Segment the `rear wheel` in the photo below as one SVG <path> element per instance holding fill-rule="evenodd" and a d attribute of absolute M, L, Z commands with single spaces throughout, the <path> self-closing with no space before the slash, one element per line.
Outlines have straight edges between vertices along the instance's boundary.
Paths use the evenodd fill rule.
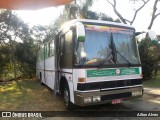
<path fill-rule="evenodd" d="M 72 102 L 71 104 L 70 98 L 70 94 L 68 85 L 65 85 L 64 92 L 63 91 L 64 95 L 63 93 L 64 99 L 64 101 L 66 109 L 70 110 L 74 110 L 75 108 L 75 106 Z"/>

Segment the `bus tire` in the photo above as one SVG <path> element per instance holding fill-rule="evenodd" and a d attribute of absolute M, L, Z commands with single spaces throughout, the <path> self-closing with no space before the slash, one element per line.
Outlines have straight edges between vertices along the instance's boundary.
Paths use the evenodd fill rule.
<path fill-rule="evenodd" d="M 70 93 L 68 84 L 65 84 L 64 90 L 63 93 L 64 100 L 65 106 L 67 110 L 71 111 L 75 109 L 75 105 L 70 101 Z"/>

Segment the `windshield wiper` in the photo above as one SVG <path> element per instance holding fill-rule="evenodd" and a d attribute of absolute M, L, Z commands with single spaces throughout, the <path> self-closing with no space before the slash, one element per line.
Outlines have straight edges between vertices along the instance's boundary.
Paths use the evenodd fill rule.
<path fill-rule="evenodd" d="M 112 64 L 116 64 L 112 61 L 112 55 L 108 55 L 105 59 L 104 57 L 104 60 L 100 62 L 100 63 L 96 66 L 99 67 L 105 63 L 105 62 L 110 60 L 112 63 Z"/>
<path fill-rule="evenodd" d="M 128 64 L 130 67 L 132 64 L 133 63 L 129 63 L 131 62 L 123 55 L 118 51 L 116 49 L 116 53 L 118 53 Z"/>
<path fill-rule="evenodd" d="M 117 52 L 116 46 L 113 40 L 113 36 L 111 32 L 111 39 L 110 37 L 111 43 L 111 47 L 113 56 L 113 60 L 115 64 L 117 61 L 117 54 L 115 53 L 118 53 L 128 64 L 130 67 L 132 65 L 128 59 L 118 51 Z"/>
<path fill-rule="evenodd" d="M 116 51 L 116 48 L 113 40 L 113 36 L 111 32 L 110 39 L 110 45 L 109 46 L 111 50 L 111 54 L 109 54 L 106 58 L 105 57 L 103 61 L 99 63 L 98 67 L 99 67 L 105 63 L 105 62 L 110 60 L 112 64 L 115 64 L 116 62 L 116 53 L 115 55 Z"/>
<path fill-rule="evenodd" d="M 132 64 L 133 63 L 129 63 L 131 62 L 123 55 L 118 51 L 116 50 L 116 46 L 113 40 L 113 36 L 111 32 L 110 41 L 110 47 L 112 51 L 111 54 L 106 57 L 103 61 L 99 63 L 98 67 L 99 67 L 105 63 L 105 62 L 109 60 L 113 63 L 111 64 L 116 64 L 117 62 L 117 54 L 119 54 L 128 64 L 130 67 Z"/>

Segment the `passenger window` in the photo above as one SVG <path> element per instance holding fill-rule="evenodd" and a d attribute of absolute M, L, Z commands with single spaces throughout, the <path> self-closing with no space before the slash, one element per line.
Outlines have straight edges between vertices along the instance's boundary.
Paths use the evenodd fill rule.
<path fill-rule="evenodd" d="M 54 44 L 54 40 L 50 43 L 49 44 L 49 56 L 54 56 L 54 46 L 55 48 Z"/>
<path fill-rule="evenodd" d="M 45 46 L 45 58 L 47 58 L 48 57 L 48 53 L 47 44 Z"/>
<path fill-rule="evenodd" d="M 50 58 L 50 43 L 48 43 L 48 55 Z"/>
<path fill-rule="evenodd" d="M 63 55 L 64 53 L 64 42 L 65 40 L 64 35 L 60 37 L 60 55 Z"/>
<path fill-rule="evenodd" d="M 65 35 L 65 43 L 64 50 L 65 54 L 73 52 L 72 51 L 72 39 L 73 33 L 71 29 L 70 31 L 66 32 Z"/>

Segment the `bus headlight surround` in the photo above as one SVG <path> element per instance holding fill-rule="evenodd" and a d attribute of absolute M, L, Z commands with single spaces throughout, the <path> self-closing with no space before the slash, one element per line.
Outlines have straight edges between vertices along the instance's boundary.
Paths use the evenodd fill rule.
<path fill-rule="evenodd" d="M 100 102 L 101 100 L 101 96 L 93 96 L 93 102 Z"/>
<path fill-rule="evenodd" d="M 84 97 L 84 103 L 91 103 L 92 101 L 92 97 Z"/>
<path fill-rule="evenodd" d="M 132 97 L 139 96 L 141 96 L 143 94 L 142 91 L 135 91 L 133 92 L 132 93 Z"/>

